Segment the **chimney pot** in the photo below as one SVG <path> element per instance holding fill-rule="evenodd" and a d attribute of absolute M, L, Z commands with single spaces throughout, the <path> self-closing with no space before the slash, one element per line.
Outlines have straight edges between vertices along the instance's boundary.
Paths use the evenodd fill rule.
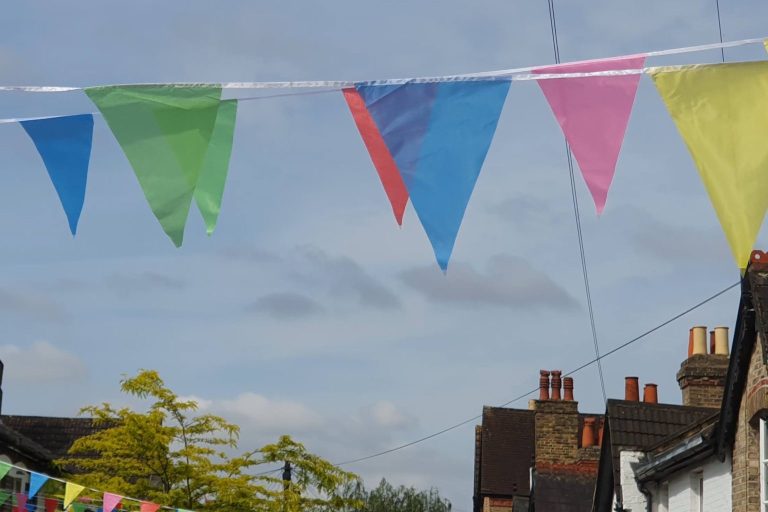
<path fill-rule="evenodd" d="M 714 345 L 714 349 L 713 354 L 729 356 L 729 331 L 728 327 L 715 327 L 714 334 L 715 341 Z"/>
<path fill-rule="evenodd" d="M 549 400 L 550 398 L 549 394 L 550 378 L 550 372 L 546 370 L 540 370 L 539 393 L 539 400 Z"/>
<path fill-rule="evenodd" d="M 644 394 L 643 401 L 646 403 L 651 403 L 655 404 L 658 403 L 657 384 L 651 383 L 647 383 L 644 387 Z"/>
<path fill-rule="evenodd" d="M 707 329 L 706 326 L 694 326 L 693 329 L 693 355 L 702 354 L 707 354 L 706 341 L 706 333 Z"/>
<path fill-rule="evenodd" d="M 566 401 L 573 401 L 574 397 L 573 392 L 574 386 L 573 377 L 563 377 L 564 398 L 562 398 Z"/>
<path fill-rule="evenodd" d="M 687 357 L 691 357 L 693 354 L 693 328 L 689 328 L 689 335 L 688 348 Z"/>
<path fill-rule="evenodd" d="M 639 401 L 639 377 L 629 376 L 625 378 L 625 400 L 630 401 Z"/>
<path fill-rule="evenodd" d="M 584 421 L 582 433 L 582 442 L 581 444 L 582 448 L 585 448 L 594 446 L 596 437 L 595 428 L 595 417 L 586 417 Z"/>
<path fill-rule="evenodd" d="M 598 446 L 602 446 L 603 437 L 605 424 L 605 418 L 601 418 L 600 420 L 600 424 L 598 432 Z"/>
<path fill-rule="evenodd" d="M 561 377 L 562 371 L 558 370 L 553 370 L 551 373 L 552 377 L 551 382 L 551 400 L 561 400 Z"/>

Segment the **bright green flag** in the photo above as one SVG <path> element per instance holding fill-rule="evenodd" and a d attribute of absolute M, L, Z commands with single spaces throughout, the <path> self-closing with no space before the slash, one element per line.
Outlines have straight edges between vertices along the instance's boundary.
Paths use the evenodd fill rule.
<path fill-rule="evenodd" d="M 0 479 L 4 478 L 8 473 L 11 469 L 12 467 L 10 464 L 3 462 L 0 461 Z"/>
<path fill-rule="evenodd" d="M 745 269 L 768 207 L 768 61 L 653 68 L 650 74 L 693 158 L 724 231 L 738 267 Z"/>
<path fill-rule="evenodd" d="M 11 492 L 7 490 L 0 490 L 0 507 L 6 503 L 11 496 Z"/>
<path fill-rule="evenodd" d="M 191 201 L 195 197 L 203 215 L 209 233 L 213 231 L 220 206 L 231 148 L 237 101 L 221 101 L 221 88 L 217 86 L 196 86 L 184 87 L 162 86 L 109 86 L 89 88 L 84 91 L 100 110 L 132 166 L 150 207 L 165 231 L 177 247 L 182 244 L 184 229 Z M 202 176 L 202 184 L 199 192 L 197 187 Z"/>

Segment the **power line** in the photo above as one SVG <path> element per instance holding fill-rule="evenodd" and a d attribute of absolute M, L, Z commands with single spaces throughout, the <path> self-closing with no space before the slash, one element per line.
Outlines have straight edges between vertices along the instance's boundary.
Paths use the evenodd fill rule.
<path fill-rule="evenodd" d="M 722 43 L 723 39 L 721 19 L 719 0 L 716 0 L 716 8 L 718 25 L 720 42 Z M 721 53 L 722 62 L 725 63 L 724 49 L 721 45 L 720 49 Z"/>
<path fill-rule="evenodd" d="M 714 294 L 637 336 L 601 355 L 591 360 L 572 370 L 567 371 L 564 376 L 572 375 L 593 364 L 631 345 L 675 321 L 726 293 L 732 289 L 740 285 L 739 281 Z M 413 441 L 379 452 L 366 456 L 334 464 L 337 466 L 347 465 L 365 461 L 398 451 L 411 446 L 415 445 L 456 429 L 481 418 L 481 414 L 473 417 Z M 538 388 L 538 386 L 498 406 L 499 407 L 505 407 L 526 397 L 536 392 Z"/>
<path fill-rule="evenodd" d="M 607 396 L 602 365 L 600 359 L 600 352 L 590 288 L 589 277 L 580 218 L 573 160 L 572 155 L 567 139 L 565 139 L 565 149 L 569 174 L 574 216 L 576 227 L 585 293 L 593 343 L 601 386 L 603 401 L 607 401 Z M 561 62 L 559 48 L 554 0 L 548 0 L 551 34 L 555 61 L 558 65 Z"/>

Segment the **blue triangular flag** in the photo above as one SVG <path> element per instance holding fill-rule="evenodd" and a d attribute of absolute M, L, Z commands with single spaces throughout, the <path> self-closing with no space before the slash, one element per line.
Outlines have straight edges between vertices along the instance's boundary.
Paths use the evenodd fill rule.
<path fill-rule="evenodd" d="M 49 479 L 49 477 L 45 475 L 33 472 L 31 472 L 30 477 L 28 497 L 31 500 L 37 493 L 40 489 Z"/>
<path fill-rule="evenodd" d="M 510 84 L 508 79 L 427 83 L 408 83 L 401 85 L 358 85 L 357 89 L 364 101 L 400 171 L 413 205 L 432 245 L 439 267 L 446 270 L 467 205 L 494 135 Z"/>
<path fill-rule="evenodd" d="M 72 235 L 76 233 L 78 221 L 83 207 L 92 142 L 93 118 L 90 114 L 19 121 L 32 140 L 41 156 L 67 216 Z"/>

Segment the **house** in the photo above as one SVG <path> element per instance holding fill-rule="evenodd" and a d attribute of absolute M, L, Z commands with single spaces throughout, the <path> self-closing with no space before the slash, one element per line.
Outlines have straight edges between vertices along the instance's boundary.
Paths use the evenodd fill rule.
<path fill-rule="evenodd" d="M 541 370 L 539 384 L 539 399 L 530 401 L 528 410 L 499 407 L 483 407 L 482 424 L 476 426 L 475 437 L 474 512 L 508 512 L 533 511 L 558 512 L 590 510 L 599 454 L 601 416 L 580 414 L 573 393 L 574 382 L 571 377 L 562 378 L 561 372 Z"/>
<path fill-rule="evenodd" d="M 768 369 L 766 365 L 768 330 L 768 254 L 753 250 L 750 263 L 742 279 L 741 299 L 729 358 L 727 329 L 719 328 L 712 332 L 709 353 L 705 345 L 706 328 L 692 328 L 689 339 L 689 356 L 682 364 L 677 376 L 682 392 L 683 404 L 690 423 L 654 443 L 637 443 L 629 447 L 609 440 L 615 420 L 621 414 L 610 401 L 606 412 L 606 440 L 602 449 L 593 507 L 597 511 L 622 510 L 626 511 L 647 510 L 665 512 L 689 510 L 700 512 L 727 510 L 742 512 L 763 512 L 768 510 L 768 427 Z M 648 421 L 634 424 L 635 435 L 646 435 L 656 427 Z M 703 408 L 713 413 L 697 415 L 693 408 Z M 647 407 L 642 416 L 650 419 L 651 409 Z"/>

